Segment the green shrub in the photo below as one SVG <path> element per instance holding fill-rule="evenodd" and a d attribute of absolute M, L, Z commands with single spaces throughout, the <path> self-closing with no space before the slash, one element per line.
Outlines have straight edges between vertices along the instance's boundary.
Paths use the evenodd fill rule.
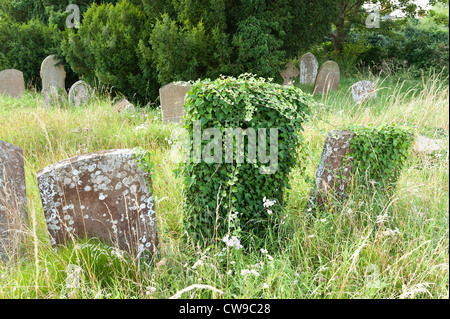
<path fill-rule="evenodd" d="M 17 69 L 23 72 L 25 81 L 30 82 L 39 89 L 41 87 L 40 68 L 42 61 L 49 55 L 58 52 L 60 38 L 60 34 L 56 28 L 45 24 L 37 20 L 31 20 L 26 23 L 19 23 L 8 18 L 4 19 L 0 19 L 0 70 L 12 68 Z"/>
<path fill-rule="evenodd" d="M 78 30 L 67 29 L 62 46 L 64 55 L 74 71 L 92 83 L 96 79 L 102 84 L 112 86 L 117 91 L 123 94 L 130 100 L 144 103 L 151 99 L 157 99 L 159 86 L 151 70 L 145 72 L 141 71 L 143 61 L 139 48 L 139 42 L 143 39 L 145 29 L 149 27 L 146 23 L 146 19 L 141 7 L 134 5 L 128 1 L 123 0 L 115 5 L 109 4 L 93 5 L 85 12 L 83 22 Z"/>
<path fill-rule="evenodd" d="M 414 135 L 411 129 L 397 126 L 394 124 L 385 124 L 376 126 L 370 125 L 367 127 L 356 125 L 350 125 L 347 129 L 353 132 L 354 136 L 351 141 L 351 151 L 348 156 L 353 157 L 353 169 L 355 174 L 365 181 L 372 180 L 377 182 L 382 185 L 386 186 L 396 182 L 409 155 L 414 139 Z"/>
<path fill-rule="evenodd" d="M 227 221 L 231 214 L 239 212 L 240 227 L 243 231 L 259 236 L 263 235 L 276 219 L 276 212 L 272 216 L 263 203 L 263 199 L 275 200 L 277 205 L 269 210 L 274 212 L 283 205 L 285 187 L 289 187 L 288 182 L 288 174 L 304 153 L 299 150 L 303 144 L 301 133 L 303 124 L 313 102 L 312 98 L 297 88 L 282 86 L 246 75 L 237 78 L 231 77 L 222 77 L 214 81 L 208 79 L 195 82 L 186 96 L 184 127 L 189 134 L 188 150 L 192 150 L 192 156 L 183 164 L 184 188 L 186 202 L 184 225 L 189 235 L 196 239 L 213 239 L 215 234 L 221 238 L 227 231 Z M 249 138 L 253 129 L 257 136 L 258 146 L 266 147 L 266 154 L 270 149 L 271 155 L 277 150 L 277 163 L 259 158 L 263 152 L 258 152 L 258 156 L 252 157 L 250 144 L 233 137 L 232 144 L 227 144 L 227 134 L 230 128 L 240 130 Z M 278 129 L 278 149 L 274 146 L 275 133 L 273 137 L 271 150 L 270 146 L 269 129 Z M 194 134 L 196 125 L 202 131 L 204 140 L 195 142 Z M 211 136 L 204 136 L 207 128 L 214 128 L 217 139 L 209 141 Z M 245 161 L 236 154 L 237 149 L 244 149 Z M 264 167 L 272 169 L 272 174 L 265 174 Z M 205 158 L 204 154 L 215 156 L 215 160 Z M 227 150 L 232 150 L 232 159 Z M 222 145 L 226 146 L 221 152 Z M 203 154 L 201 161 L 199 155 Z"/>

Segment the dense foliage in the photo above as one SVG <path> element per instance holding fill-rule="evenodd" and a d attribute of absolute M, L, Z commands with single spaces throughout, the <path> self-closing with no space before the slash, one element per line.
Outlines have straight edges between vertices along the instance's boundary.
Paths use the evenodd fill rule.
<path fill-rule="evenodd" d="M 190 137 L 187 149 L 192 152 L 182 169 L 185 183 L 184 191 L 187 199 L 184 222 L 187 232 L 195 239 L 221 237 L 228 231 L 228 220 L 232 214 L 239 212 L 240 228 L 246 232 L 262 236 L 271 226 L 269 220 L 277 220 L 271 213 L 273 208 L 268 211 L 265 202 L 274 200 L 278 207 L 283 204 L 283 193 L 288 184 L 288 174 L 298 161 L 303 143 L 301 135 L 302 126 L 313 102 L 310 96 L 295 87 L 284 87 L 261 78 L 255 78 L 244 75 L 238 78 L 222 77 L 214 81 L 208 79 L 195 82 L 191 90 L 187 93 L 186 112 L 184 126 Z M 228 137 L 231 129 L 237 138 L 232 137 L 232 145 Z M 238 137 L 240 133 L 247 136 L 248 143 Z M 253 138 L 258 141 L 258 151 L 256 145 L 249 142 Z M 201 133 L 195 141 L 195 136 L 200 129 Z M 277 137 L 270 129 L 277 129 Z M 213 132 L 205 130 L 213 128 Z"/>
<path fill-rule="evenodd" d="M 348 155 L 352 157 L 352 166 L 355 174 L 365 181 L 371 180 L 385 186 L 397 181 L 399 175 L 411 151 L 411 148 L 414 141 L 414 135 L 412 129 L 397 126 L 394 124 L 385 124 L 381 125 L 370 125 L 366 127 L 357 125 L 351 125 L 347 128 L 355 134 L 351 141 L 351 151 Z"/>
<path fill-rule="evenodd" d="M 26 82 L 31 82 L 35 87 L 39 88 L 41 84 L 40 73 L 40 67 L 43 60 L 49 55 L 58 50 L 60 35 L 54 27 L 46 25 L 38 20 L 31 20 L 27 22 L 17 22 L 7 19 L 0 19 L 0 70 L 7 69 L 17 69 L 23 72 Z"/>
<path fill-rule="evenodd" d="M 85 14 L 82 24 L 79 29 L 68 29 L 62 44 L 62 48 L 64 55 L 74 71 L 92 83 L 96 79 L 102 84 L 110 85 L 131 100 L 146 101 L 150 96 L 154 99 L 158 92 L 158 85 L 152 76 L 152 72 L 142 72 L 141 65 L 142 58 L 138 48 L 139 41 L 143 38 L 146 24 L 144 14 L 140 8 L 126 1 L 121 1 L 114 6 L 110 4 L 102 5 L 93 4 Z"/>
<path fill-rule="evenodd" d="M 216 78 L 221 74 L 236 76 L 245 72 L 251 72 L 261 76 L 275 78 L 286 60 L 295 56 L 301 48 L 308 47 L 321 40 L 331 27 L 331 18 L 327 11 L 334 4 L 332 0 L 308 1 L 281 0 L 235 1 L 216 0 L 194 1 L 112 0 L 108 1 L 44 0 L 35 1 L 25 0 L 10 1 L 0 0 L 0 20 L 10 19 L 15 23 L 28 23 L 32 18 L 50 26 L 54 32 L 51 40 L 62 44 L 55 47 L 45 45 L 40 49 L 56 55 L 65 65 L 69 80 L 77 76 L 93 82 L 109 85 L 129 98 L 143 103 L 157 99 L 157 88 L 169 82 L 177 80 L 196 80 L 200 78 Z M 76 4 L 80 8 L 81 28 L 67 29 L 65 23 L 69 13 L 64 10 L 68 4 Z M 16 35 L 8 33 L 5 42 L 16 42 Z M 3 65 L 9 67 L 20 64 L 8 60 Z M 41 60 L 43 54 L 36 54 L 32 59 Z"/>

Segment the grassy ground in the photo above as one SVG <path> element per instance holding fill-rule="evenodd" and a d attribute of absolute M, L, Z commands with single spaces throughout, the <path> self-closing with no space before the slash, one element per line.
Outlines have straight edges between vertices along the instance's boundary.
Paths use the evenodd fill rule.
<path fill-rule="evenodd" d="M 251 246 L 238 250 L 227 247 L 222 242 L 208 248 L 182 241 L 182 208 L 184 204 L 181 186 L 173 171 L 178 166 L 169 160 L 171 133 L 175 126 L 162 126 L 158 109 L 145 109 L 130 113 L 115 113 L 111 106 L 112 102 L 108 95 L 100 96 L 89 106 L 71 110 L 67 105 L 46 109 L 40 95 L 30 92 L 20 99 L 0 98 L 0 139 L 21 147 L 24 152 L 29 214 L 29 224 L 23 228 L 23 254 L 12 257 L 12 264 L 0 263 L 0 298 L 168 298 L 185 288 L 190 288 L 180 295 L 185 298 L 449 298 L 448 212 L 449 206 L 448 136 L 449 122 L 449 85 L 431 74 L 420 79 L 411 79 L 406 75 L 383 78 L 365 75 L 342 79 L 339 91 L 317 98 L 322 104 L 315 112 L 315 117 L 304 126 L 310 157 L 305 165 L 309 176 L 314 176 L 327 132 L 349 123 L 396 123 L 413 127 L 420 134 L 445 140 L 447 152 L 441 157 L 412 154 L 395 189 L 387 194 L 376 189 L 354 189 L 343 206 L 308 220 L 305 210 L 311 187 L 295 169 L 291 174 L 292 189 L 288 193 L 284 222 L 280 230 L 257 240 L 257 246 L 267 250 L 256 249 Z M 65 158 L 100 150 L 141 147 L 152 152 L 152 161 L 156 164 L 153 181 L 161 255 L 148 262 L 133 259 L 92 239 L 53 251 L 49 241 L 35 176 L 36 171 Z M 352 83 L 368 78 L 376 82 L 379 89 L 377 100 L 360 105 L 353 103 L 349 88 Z M 80 279 L 74 289 L 71 274 L 75 271 Z M 313 88 L 306 86 L 304 90 L 309 93 Z"/>

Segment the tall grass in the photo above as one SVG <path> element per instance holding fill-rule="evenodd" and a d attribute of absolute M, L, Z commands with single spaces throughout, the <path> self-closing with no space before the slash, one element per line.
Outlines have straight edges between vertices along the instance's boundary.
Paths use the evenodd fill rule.
<path fill-rule="evenodd" d="M 11 262 L 0 263 L 0 298 L 204 298 L 448 298 L 449 287 L 448 222 L 449 179 L 448 166 L 448 112 L 449 92 L 447 82 L 434 75 L 427 75 L 420 81 L 404 78 L 381 78 L 370 75 L 378 88 L 378 99 L 357 105 L 351 100 L 350 85 L 363 78 L 344 78 L 338 91 L 317 98 L 321 105 L 304 129 L 310 156 L 304 165 L 309 176 L 313 177 L 318 164 L 326 132 L 349 123 L 395 123 L 412 126 L 421 134 L 445 140 L 447 152 L 441 157 L 412 154 L 395 188 L 386 193 L 375 186 L 355 186 L 343 204 L 311 218 L 305 210 L 312 185 L 295 168 L 290 177 L 292 188 L 287 193 L 287 201 L 280 227 L 276 227 L 263 238 L 251 238 L 245 242 L 254 243 L 240 249 L 228 246 L 222 240 L 209 247 L 185 239 L 182 229 L 183 199 L 181 182 L 172 171 L 178 166 L 170 160 L 170 138 L 174 125 L 162 126 L 158 109 L 143 109 L 137 112 L 115 114 L 110 97 L 101 95 L 90 105 L 74 109 L 62 105 L 46 109 L 40 96 L 32 92 L 19 99 L 0 98 L 0 139 L 21 147 L 24 152 L 29 214 L 29 223 L 24 226 L 21 254 Z M 106 149 L 139 147 L 149 150 L 155 167 L 152 177 L 161 253 L 152 260 L 136 260 L 114 247 L 109 247 L 93 239 L 85 239 L 54 251 L 50 246 L 35 176 L 38 170 L 65 158 Z M 266 247 L 262 251 L 252 247 Z M 76 274 L 76 285 L 71 281 Z"/>

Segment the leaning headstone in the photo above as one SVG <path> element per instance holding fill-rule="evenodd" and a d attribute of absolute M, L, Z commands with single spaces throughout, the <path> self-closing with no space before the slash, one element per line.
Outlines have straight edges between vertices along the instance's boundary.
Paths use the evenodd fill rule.
<path fill-rule="evenodd" d="M 192 85 L 186 82 L 173 82 L 163 86 L 159 89 L 163 124 L 166 124 L 170 122 L 175 123 L 181 123 L 184 113 L 185 96 L 187 92 L 191 89 Z"/>
<path fill-rule="evenodd" d="M 333 61 L 326 61 L 319 69 L 318 74 L 316 78 L 314 89 L 314 93 L 322 94 L 327 92 L 331 90 L 337 90 L 338 88 L 340 77 L 340 71 L 339 67 L 337 63 Z"/>
<path fill-rule="evenodd" d="M 69 91 L 69 105 L 72 107 L 77 107 L 77 106 L 89 103 L 89 102 L 92 97 L 92 88 L 86 82 L 79 80 L 81 81 L 78 81 L 72 85 Z"/>
<path fill-rule="evenodd" d="M 26 188 L 24 168 L 23 153 L 20 148 L 6 142 L 0 141 L 0 255 L 1 259 L 8 259 L 17 253 L 21 230 L 27 217 L 27 205 Z"/>
<path fill-rule="evenodd" d="M 43 169 L 36 173 L 37 181 L 49 233 L 52 245 L 64 245 L 78 237 L 94 237 L 102 241 L 116 245 L 134 255 L 140 256 L 147 251 L 151 253 L 157 250 L 158 242 L 156 225 L 155 210 L 152 193 L 148 186 L 151 182 L 150 176 L 141 169 L 135 159 L 135 151 L 126 149 L 97 152 L 67 159 L 54 164 Z"/>
<path fill-rule="evenodd" d="M 22 72 L 14 69 L 9 69 L 0 71 L 0 94 L 7 95 L 14 97 L 19 97 L 25 93 L 25 88 L 23 74 Z"/>
<path fill-rule="evenodd" d="M 50 55 L 44 59 L 41 65 L 40 74 L 42 81 L 42 90 L 48 89 L 51 82 L 55 82 L 58 87 L 65 91 L 65 81 L 66 73 L 62 64 L 59 64 L 59 62 L 54 55 Z"/>
<path fill-rule="evenodd" d="M 354 102 L 359 103 L 361 103 L 370 100 L 368 99 L 376 98 L 377 96 L 375 84 L 370 81 L 364 80 L 356 83 L 352 85 L 351 89 L 352 91 L 352 95 Z"/>
<path fill-rule="evenodd" d="M 315 187 L 309 203 L 313 206 L 320 206 L 332 199 L 338 199 L 345 196 L 348 185 L 351 180 L 352 158 L 347 156 L 350 152 L 350 144 L 353 134 L 351 131 L 330 131 L 327 135 L 318 167 L 315 176 Z"/>
<path fill-rule="evenodd" d="M 286 65 L 285 69 L 280 72 L 280 76 L 283 78 L 283 82 L 282 85 L 286 85 L 285 86 L 294 84 L 294 80 L 299 74 L 300 73 L 298 69 L 294 66 L 292 62 L 290 62 Z"/>
<path fill-rule="evenodd" d="M 438 153 L 444 150 L 445 149 L 444 140 L 436 139 L 431 139 L 427 137 L 420 135 L 415 139 L 414 150 L 415 152 L 420 153 L 429 154 Z"/>
<path fill-rule="evenodd" d="M 308 52 L 301 57 L 299 66 L 300 68 L 299 73 L 300 71 L 300 84 L 314 84 L 316 79 L 319 65 L 317 60 L 316 58 L 312 53 Z"/>
<path fill-rule="evenodd" d="M 122 98 L 113 105 L 113 107 L 114 111 L 118 113 L 125 112 L 130 112 L 135 111 L 135 109 L 134 105 L 124 98 Z"/>

